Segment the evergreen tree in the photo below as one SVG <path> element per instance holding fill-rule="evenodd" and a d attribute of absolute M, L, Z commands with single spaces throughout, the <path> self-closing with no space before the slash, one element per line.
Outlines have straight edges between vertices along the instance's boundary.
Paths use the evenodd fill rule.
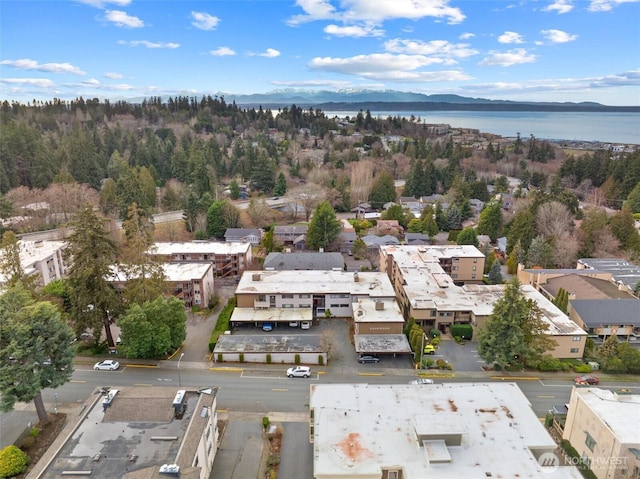
<path fill-rule="evenodd" d="M 42 421 L 48 417 L 42 398 L 41 391 L 46 388 L 57 388 L 70 380 L 73 371 L 72 362 L 74 355 L 73 341 L 74 337 L 72 330 L 61 320 L 59 311 L 49 302 L 35 302 L 20 283 L 5 292 L 0 298 L 0 385 L 0 410 L 7 412 L 13 409 L 16 402 L 34 402 L 38 418 Z"/>
<path fill-rule="evenodd" d="M 560 288 L 553 303 L 563 312 L 566 314 L 568 309 L 569 294 L 564 288 Z"/>
<path fill-rule="evenodd" d="M 109 280 L 113 275 L 112 267 L 115 263 L 118 252 L 118 248 L 115 242 L 110 239 L 104 225 L 104 220 L 95 214 L 91 205 L 87 204 L 79 213 L 73 223 L 73 232 L 67 240 L 68 245 L 64 252 L 65 256 L 71 263 L 68 273 L 68 280 L 72 294 L 71 299 L 73 311 L 74 328 L 78 334 L 89 328 L 93 331 L 95 338 L 100 338 L 99 330 L 103 326 L 105 331 L 107 343 L 112 348 L 115 344 L 111 333 L 109 311 L 119 311 L 120 300 Z"/>
<path fill-rule="evenodd" d="M 373 208 L 382 208 L 387 203 L 396 201 L 396 193 L 394 181 L 392 175 L 386 170 L 382 170 L 374 179 L 369 196 L 369 202 Z"/>
<path fill-rule="evenodd" d="M 230 184 L 229 188 L 230 192 L 230 198 L 233 200 L 237 200 L 239 199 L 241 195 L 239 186 L 236 180 L 234 179 L 233 179 Z"/>
<path fill-rule="evenodd" d="M 558 344 L 547 336 L 547 324 L 541 319 L 542 313 L 535 302 L 527 300 L 521 291 L 518 281 L 514 280 L 507 284 L 503 297 L 495 302 L 492 315 L 481 328 L 478 334 L 478 346 L 480 357 L 488 364 L 493 364 L 503 369 L 515 365 L 524 365 L 539 359 L 543 353 L 552 349 Z"/>
<path fill-rule="evenodd" d="M 283 172 L 279 172 L 279 173 L 277 177 L 275 186 L 274 191 L 274 195 L 279 196 L 283 196 L 286 194 L 287 190 L 287 185 L 285 176 Z"/>
<path fill-rule="evenodd" d="M 325 200 L 318 205 L 315 210 L 311 219 L 307 232 L 307 247 L 312 250 L 317 250 L 321 248 L 327 249 L 340 235 L 342 228 L 341 222 L 337 218 L 334 210 L 329 203 Z"/>
<path fill-rule="evenodd" d="M 503 217 L 502 216 L 502 202 L 498 199 L 487 203 L 480 214 L 477 229 L 477 233 L 487 235 L 490 237 L 492 242 L 495 242 L 499 236 L 502 228 Z"/>
<path fill-rule="evenodd" d="M 492 264 L 488 276 L 488 280 L 490 284 L 501 284 L 503 281 L 500 262 L 496 258 Z"/>
<path fill-rule="evenodd" d="M 448 208 L 446 216 L 447 226 L 446 230 L 460 230 L 462 226 L 462 217 L 460 211 L 456 205 L 457 204 L 453 204 Z"/>
<path fill-rule="evenodd" d="M 207 234 L 211 237 L 219 239 L 223 238 L 227 227 L 224 219 L 223 210 L 225 205 L 225 201 L 214 201 L 208 209 L 207 212 Z"/>
<path fill-rule="evenodd" d="M 476 232 L 473 227 L 469 227 L 464 229 L 457 235 L 456 241 L 458 245 L 472 245 L 477 247 L 479 244 Z"/>
<path fill-rule="evenodd" d="M 20 256 L 20 246 L 18 238 L 13 231 L 6 231 L 2 236 L 2 241 L 0 245 L 0 271 L 5 279 L 5 286 L 10 287 L 20 284 L 31 293 L 35 292 L 37 277 L 35 274 L 27 274 L 22 267 Z"/>

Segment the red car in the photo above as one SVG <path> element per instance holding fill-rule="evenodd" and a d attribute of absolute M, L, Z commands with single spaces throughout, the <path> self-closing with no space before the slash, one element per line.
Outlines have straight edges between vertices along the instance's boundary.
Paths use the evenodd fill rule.
<path fill-rule="evenodd" d="M 576 385 L 597 385 L 599 384 L 599 380 L 600 379 L 595 376 L 588 375 L 584 375 L 582 376 L 576 377 L 574 381 Z"/>

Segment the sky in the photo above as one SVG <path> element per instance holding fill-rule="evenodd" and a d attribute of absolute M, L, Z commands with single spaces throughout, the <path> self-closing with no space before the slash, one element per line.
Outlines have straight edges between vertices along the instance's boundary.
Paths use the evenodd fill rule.
<path fill-rule="evenodd" d="M 607 105 L 640 105 L 640 0 L 215 0 L 203 1 L 103 0 L 1 0 L 0 5 L 0 100 L 27 102 L 77 98 L 126 99 L 155 96 L 241 94 L 262 93 L 287 89 L 320 90 L 393 90 L 431 94 L 456 94 L 469 97 L 520 101 L 597 102 Z"/>

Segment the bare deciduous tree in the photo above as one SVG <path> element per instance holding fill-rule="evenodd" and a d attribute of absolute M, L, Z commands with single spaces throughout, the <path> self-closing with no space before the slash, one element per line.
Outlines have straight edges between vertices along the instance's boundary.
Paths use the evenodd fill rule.
<path fill-rule="evenodd" d="M 542 235 L 547 238 L 557 239 L 570 230 L 573 224 L 573 216 L 569 209 L 564 204 L 554 201 L 550 201 L 539 206 L 536 216 L 536 225 L 538 234 Z"/>
<path fill-rule="evenodd" d="M 579 245 L 578 239 L 567 231 L 554 239 L 553 251 L 553 260 L 555 265 L 560 268 L 570 268 L 575 267 Z"/>
<path fill-rule="evenodd" d="M 271 210 L 264 199 L 252 199 L 246 211 L 253 225 L 258 228 L 262 228 L 268 224 L 272 221 L 272 217 Z"/>
<path fill-rule="evenodd" d="M 351 200 L 352 205 L 356 205 L 368 199 L 372 184 L 373 184 L 373 177 L 374 165 L 369 161 L 360 161 L 356 163 L 352 163 L 351 170 Z"/>
<path fill-rule="evenodd" d="M 314 183 L 308 182 L 290 191 L 289 196 L 293 198 L 303 208 L 305 216 L 305 220 L 308 221 L 312 213 L 319 203 L 325 199 L 325 189 Z"/>

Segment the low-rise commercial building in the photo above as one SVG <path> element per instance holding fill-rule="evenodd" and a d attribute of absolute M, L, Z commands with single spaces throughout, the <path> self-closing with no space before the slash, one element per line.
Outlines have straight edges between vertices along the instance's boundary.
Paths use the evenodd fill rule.
<path fill-rule="evenodd" d="M 557 467 L 560 461 L 552 455 L 557 445 L 540 422 L 521 390 L 514 383 L 448 383 L 425 385 L 321 384 L 313 384 L 310 389 L 310 440 L 313 444 L 314 479 L 345 479 L 350 478 L 373 479 L 442 479 L 454 477 L 485 478 L 535 478 L 578 479 L 582 477 L 575 467 Z"/>
<path fill-rule="evenodd" d="M 573 388 L 562 438 L 568 440 L 579 455 L 582 463 L 588 465 L 598 479 L 640 479 L 640 395 L 623 391 L 619 392 L 595 388 Z"/>

